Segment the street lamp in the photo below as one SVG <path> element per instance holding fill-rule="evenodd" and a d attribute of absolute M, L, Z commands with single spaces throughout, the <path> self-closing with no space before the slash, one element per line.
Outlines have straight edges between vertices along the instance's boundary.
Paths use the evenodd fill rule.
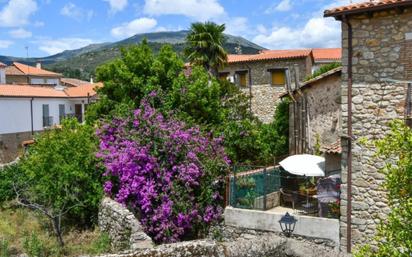
<path fill-rule="evenodd" d="M 297 220 L 294 216 L 292 216 L 287 212 L 279 221 L 280 226 L 283 233 L 288 237 L 290 237 L 290 236 L 293 232 L 294 231 Z"/>

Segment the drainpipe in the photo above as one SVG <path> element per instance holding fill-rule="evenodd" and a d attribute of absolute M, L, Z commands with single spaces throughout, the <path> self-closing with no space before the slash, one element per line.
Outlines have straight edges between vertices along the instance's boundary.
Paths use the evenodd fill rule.
<path fill-rule="evenodd" d="M 248 69 L 249 85 L 249 94 L 250 98 L 249 99 L 249 103 L 250 113 L 252 113 L 252 78 L 251 67 L 247 64 L 245 64 Z"/>
<path fill-rule="evenodd" d="M 34 135 L 34 130 L 33 115 L 33 102 L 34 98 L 32 97 L 30 101 L 30 106 L 31 122 L 31 134 Z"/>
<path fill-rule="evenodd" d="M 348 78 L 347 85 L 348 89 L 347 96 L 348 113 L 347 122 L 347 138 L 348 145 L 347 162 L 347 223 L 347 252 L 351 253 L 352 244 L 351 231 L 352 196 L 352 136 L 353 138 L 352 129 L 352 95 L 353 75 L 352 71 L 353 45 L 353 29 L 351 24 L 347 17 L 343 17 L 343 21 L 348 27 L 348 64 L 347 69 Z"/>

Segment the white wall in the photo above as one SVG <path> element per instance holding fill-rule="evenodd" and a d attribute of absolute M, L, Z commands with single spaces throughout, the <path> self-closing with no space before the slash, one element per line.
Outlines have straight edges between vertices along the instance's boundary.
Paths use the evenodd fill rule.
<path fill-rule="evenodd" d="M 6 83 L 5 70 L 5 69 L 0 67 L 0 84 L 4 84 Z"/>
<path fill-rule="evenodd" d="M 31 121 L 30 102 L 31 98 L 0 98 L 0 134 L 4 134 L 31 131 Z M 34 131 L 43 130 L 43 104 L 49 104 L 49 116 L 53 116 L 53 124 L 60 124 L 59 115 L 59 104 L 64 104 L 66 114 L 72 114 L 75 112 L 74 105 L 76 103 L 81 103 L 81 101 L 73 101 L 69 99 L 49 98 L 34 98 L 33 103 L 33 123 Z"/>
<path fill-rule="evenodd" d="M 30 99 L 24 99 L 0 98 L 0 134 L 14 133 L 19 132 L 31 131 L 30 106 Z"/>

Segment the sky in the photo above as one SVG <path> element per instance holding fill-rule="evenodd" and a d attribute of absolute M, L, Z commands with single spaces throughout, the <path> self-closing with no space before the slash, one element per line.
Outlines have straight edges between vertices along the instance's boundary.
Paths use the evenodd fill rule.
<path fill-rule="evenodd" d="M 67 50 L 76 49 L 94 43 L 113 42 L 124 39 L 138 33 L 162 31 L 174 31 L 188 29 L 191 23 L 209 21 L 226 24 L 226 33 L 243 37 L 253 42 L 269 49 L 287 49 L 321 47 L 340 47 L 340 23 L 331 18 L 323 18 L 323 10 L 330 8 L 349 4 L 350 0 L 0 0 L 0 55 L 23 57 L 40 57 L 52 55 Z M 362 0 L 352 0 L 354 2 Z"/>

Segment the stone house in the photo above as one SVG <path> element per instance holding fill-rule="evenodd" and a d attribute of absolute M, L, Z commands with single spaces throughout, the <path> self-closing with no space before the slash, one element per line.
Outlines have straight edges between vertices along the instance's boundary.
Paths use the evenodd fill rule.
<path fill-rule="evenodd" d="M 289 155 L 309 153 L 314 154 L 321 151 L 325 154 L 326 162 L 326 173 L 340 173 L 340 148 L 333 147 L 340 141 L 340 107 L 341 67 L 329 71 L 317 77 L 303 83 L 296 89 L 282 95 L 282 98 L 287 96 L 292 100 L 289 109 Z"/>
<path fill-rule="evenodd" d="M 368 243 L 375 233 L 379 220 L 375 217 L 385 217 L 390 210 L 387 204 L 386 195 L 381 187 L 384 177 L 378 171 L 385 164 L 374 157 L 374 149 L 359 142 L 361 138 L 372 140 L 380 138 L 388 131 L 388 122 L 397 118 L 404 119 L 406 114 L 410 115 L 411 98 L 408 92 L 408 81 L 412 81 L 412 0 L 380 0 L 376 1 L 354 4 L 325 11 L 325 17 L 333 17 L 342 22 L 342 30 L 343 64 L 341 89 L 342 151 L 342 172 L 341 217 L 340 221 L 341 233 L 341 249 L 350 252 L 354 245 Z"/>
<path fill-rule="evenodd" d="M 252 55 L 228 55 L 228 63 L 224 68 L 219 70 L 219 76 L 223 79 L 228 79 L 238 85 L 246 95 L 251 96 L 251 111 L 263 122 L 268 123 L 272 121 L 275 110 L 275 107 L 279 100 L 281 95 L 286 92 L 286 88 L 289 83 L 290 88 L 295 88 L 296 81 L 302 81 L 316 69 L 328 63 L 340 61 L 341 48 L 327 49 L 316 48 L 318 49 L 275 50 L 264 50 L 258 54 Z M 294 73 L 298 70 L 298 74 Z"/>
<path fill-rule="evenodd" d="M 312 73 L 313 73 L 320 68 L 325 65 L 332 63 L 341 62 L 341 58 L 342 50 L 341 48 L 313 48 L 314 63 L 312 67 Z"/>

